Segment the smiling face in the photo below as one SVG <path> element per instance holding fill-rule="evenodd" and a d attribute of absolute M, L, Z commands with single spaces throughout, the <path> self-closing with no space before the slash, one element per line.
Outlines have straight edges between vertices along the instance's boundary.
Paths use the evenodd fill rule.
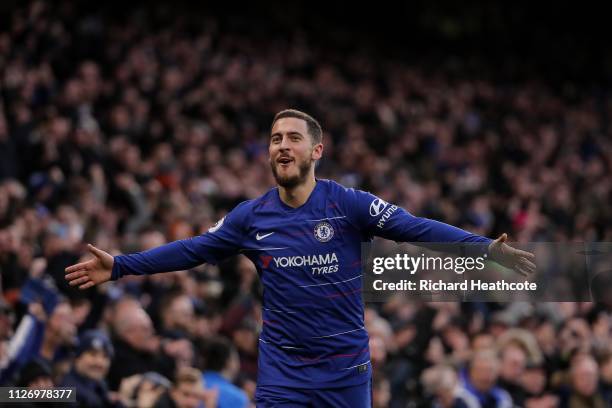
<path fill-rule="evenodd" d="M 289 117 L 279 119 L 273 124 L 270 141 L 269 150 L 269 158 L 272 171 L 278 185 L 287 188 L 292 188 L 305 182 L 311 173 L 314 178 L 314 171 L 313 166 L 315 161 L 321 158 L 323 147 L 321 143 L 314 144 L 312 137 L 308 132 L 308 128 L 306 122 L 301 119 Z"/>
<path fill-rule="evenodd" d="M 107 375 L 110 365 L 110 358 L 103 350 L 91 349 L 82 353 L 75 361 L 75 368 L 78 373 L 85 377 L 98 381 L 102 381 Z"/>

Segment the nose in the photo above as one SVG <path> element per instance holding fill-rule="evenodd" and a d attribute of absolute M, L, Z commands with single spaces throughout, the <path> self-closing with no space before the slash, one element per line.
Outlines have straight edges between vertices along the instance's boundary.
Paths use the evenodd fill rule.
<path fill-rule="evenodd" d="M 283 136 L 281 140 L 281 142 L 279 148 L 281 151 L 285 151 L 289 150 L 290 146 L 290 142 L 288 137 L 287 136 Z"/>

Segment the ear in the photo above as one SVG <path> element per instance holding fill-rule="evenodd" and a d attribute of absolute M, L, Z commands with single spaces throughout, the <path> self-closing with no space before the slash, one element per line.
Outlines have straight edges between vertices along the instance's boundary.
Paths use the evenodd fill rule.
<path fill-rule="evenodd" d="M 319 160 L 322 156 L 323 152 L 323 144 L 321 143 L 317 143 L 313 148 L 311 155 L 311 159 L 317 161 L 315 160 Z"/>

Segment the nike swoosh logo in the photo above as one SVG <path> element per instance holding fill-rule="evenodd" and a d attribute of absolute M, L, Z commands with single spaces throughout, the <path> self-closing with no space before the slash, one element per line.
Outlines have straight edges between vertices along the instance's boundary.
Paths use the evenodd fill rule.
<path fill-rule="evenodd" d="M 258 240 L 258 241 L 263 239 L 275 233 L 273 232 L 271 232 L 266 234 L 260 235 L 258 232 L 256 235 L 256 240 Z"/>

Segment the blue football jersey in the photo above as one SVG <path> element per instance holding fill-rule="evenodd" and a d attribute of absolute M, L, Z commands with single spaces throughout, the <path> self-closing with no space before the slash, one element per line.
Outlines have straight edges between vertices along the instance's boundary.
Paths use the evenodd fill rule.
<path fill-rule="evenodd" d="M 242 253 L 255 264 L 263 286 L 263 326 L 259 340 L 259 365 L 258 384 L 303 388 L 327 388 L 350 386 L 368 381 L 371 376 L 368 335 L 364 325 L 364 306 L 361 294 L 362 283 L 361 244 L 377 236 L 400 242 L 476 242 L 488 244 L 491 240 L 437 221 L 413 216 L 400 207 L 388 203 L 369 193 L 344 187 L 333 181 L 318 179 L 315 188 L 306 202 L 298 208 L 289 207 L 281 201 L 277 187 L 272 189 L 259 198 L 241 203 L 203 235 L 178 241 L 136 254 L 115 256 L 112 279 L 131 274 L 139 275 L 187 269 L 205 262 L 214 264 L 231 255 Z"/>

